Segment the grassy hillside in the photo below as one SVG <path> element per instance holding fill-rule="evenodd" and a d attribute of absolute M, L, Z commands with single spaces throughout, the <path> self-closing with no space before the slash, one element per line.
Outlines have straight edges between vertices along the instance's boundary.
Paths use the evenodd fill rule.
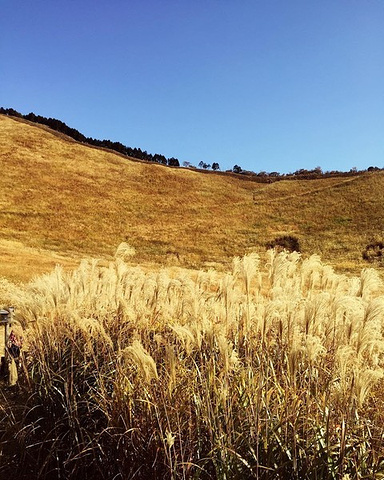
<path fill-rule="evenodd" d="M 172 168 L 130 160 L 113 153 L 83 145 L 43 127 L 0 115 L 0 249 L 1 275 L 13 279 L 26 280 L 37 274 L 50 270 L 55 263 L 73 267 L 83 256 L 95 256 L 108 259 L 113 255 L 117 246 L 125 240 L 137 250 L 135 261 L 141 263 L 175 264 L 190 267 L 199 267 L 213 263 L 226 263 L 234 256 L 265 249 L 265 243 L 278 236 L 288 234 L 298 237 L 304 254 L 320 254 L 323 260 L 342 270 L 356 271 L 365 265 L 361 259 L 361 252 L 370 239 L 381 237 L 384 223 L 384 172 L 374 172 L 351 178 L 335 178 L 306 181 L 283 181 L 270 184 L 259 184 L 243 177 Z"/>

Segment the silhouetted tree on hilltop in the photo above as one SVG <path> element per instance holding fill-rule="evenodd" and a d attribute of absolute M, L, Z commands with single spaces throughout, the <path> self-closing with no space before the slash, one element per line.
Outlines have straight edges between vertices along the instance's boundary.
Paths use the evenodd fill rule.
<path fill-rule="evenodd" d="M 117 152 L 123 155 L 137 159 L 177 167 L 181 166 L 179 161 L 176 157 L 167 158 L 163 155 L 157 153 L 153 154 L 139 148 L 132 148 L 125 145 L 120 142 L 113 142 L 109 140 L 100 140 L 85 136 L 77 130 L 68 126 L 63 122 L 54 118 L 47 118 L 31 112 L 25 116 L 13 109 L 0 107 L 0 114 L 7 115 L 45 125 L 72 138 L 77 141 L 94 146 L 109 149 Z M 257 174 L 251 171 L 243 170 L 237 163 L 229 172 L 237 173 L 252 179 L 257 182 L 269 183 L 279 181 L 284 179 L 288 180 L 325 178 L 339 176 L 345 177 L 359 175 L 363 171 L 358 171 L 356 167 L 351 168 L 348 172 L 341 172 L 336 170 L 323 172 L 320 166 L 311 170 L 303 169 L 296 170 L 294 173 L 282 174 L 275 172 L 270 173 L 262 171 Z M 199 161 L 198 167 L 205 170 L 213 169 L 213 171 L 220 170 L 220 165 L 216 162 L 212 163 L 212 166 L 203 161 Z M 380 171 L 384 170 L 384 168 L 370 166 L 366 171 L 371 172 Z M 191 168 L 197 168 L 189 162 L 183 162 L 183 166 Z"/>

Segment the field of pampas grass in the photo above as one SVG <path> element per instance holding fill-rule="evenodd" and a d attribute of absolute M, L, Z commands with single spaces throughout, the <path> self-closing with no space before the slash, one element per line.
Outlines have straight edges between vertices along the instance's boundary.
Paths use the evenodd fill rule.
<path fill-rule="evenodd" d="M 375 270 L 365 268 L 357 278 L 338 275 L 316 255 L 306 259 L 295 253 L 269 251 L 265 259 L 253 254 L 233 259 L 233 269 L 227 272 L 163 270 L 147 272 L 123 262 L 130 249 L 123 247 L 108 266 L 86 260 L 71 274 L 57 267 L 51 274 L 40 277 L 16 291 L 5 281 L 0 286 L 1 301 L 13 302 L 26 339 L 18 396 L 2 395 L 0 433 L 0 477 L 19 479 L 261 479 L 384 479 L 384 406 L 383 402 L 384 348 L 384 302 L 381 279 Z"/>

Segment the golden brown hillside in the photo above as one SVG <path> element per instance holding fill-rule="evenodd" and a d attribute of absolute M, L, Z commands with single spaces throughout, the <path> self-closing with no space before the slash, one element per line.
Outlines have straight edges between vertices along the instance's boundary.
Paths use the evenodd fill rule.
<path fill-rule="evenodd" d="M 367 173 L 356 177 L 285 181 L 261 185 L 249 179 L 223 174 L 210 174 L 129 160 L 110 152 L 83 145 L 41 126 L 0 114 L 0 228 L 0 276 L 22 280 L 51 269 L 55 263 L 73 267 L 83 256 L 111 257 L 121 242 L 127 242 L 137 250 L 135 261 L 140 263 L 175 264 L 191 267 L 208 265 L 213 262 L 226 264 L 235 256 L 254 250 L 263 252 L 266 242 L 278 236 L 288 234 L 299 238 L 303 254 L 317 253 L 327 262 L 343 270 L 354 270 L 366 265 L 361 258 L 361 252 L 370 240 L 383 235 L 384 223 L 384 172 Z"/>

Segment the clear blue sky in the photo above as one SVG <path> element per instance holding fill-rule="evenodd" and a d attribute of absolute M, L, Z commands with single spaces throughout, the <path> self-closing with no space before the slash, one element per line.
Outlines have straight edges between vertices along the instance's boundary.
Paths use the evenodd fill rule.
<path fill-rule="evenodd" d="M 320 166 L 325 170 L 363 169 L 372 166 L 384 167 L 384 0 L 44 0 L 0 0 L 0 106 L 60 119 L 88 136 L 119 141 L 127 145 L 195 164 L 219 162 L 222 170 L 238 165 L 248 170 L 290 172 L 302 168 L 310 169 Z"/>

